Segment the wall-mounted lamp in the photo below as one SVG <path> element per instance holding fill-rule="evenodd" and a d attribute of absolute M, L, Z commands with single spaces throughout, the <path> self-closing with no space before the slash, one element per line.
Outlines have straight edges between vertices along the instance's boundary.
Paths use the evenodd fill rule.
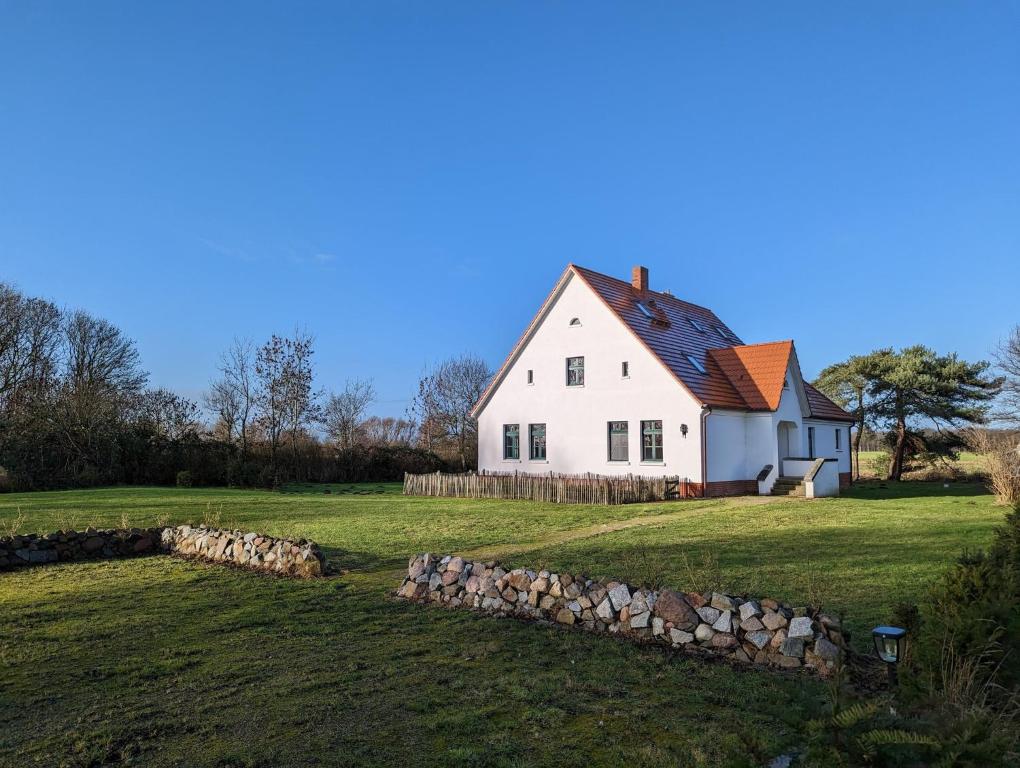
<path fill-rule="evenodd" d="M 684 438 L 686 438 L 688 433 L 688 428 L 687 424 L 683 423 L 680 427 L 681 433 Z"/>

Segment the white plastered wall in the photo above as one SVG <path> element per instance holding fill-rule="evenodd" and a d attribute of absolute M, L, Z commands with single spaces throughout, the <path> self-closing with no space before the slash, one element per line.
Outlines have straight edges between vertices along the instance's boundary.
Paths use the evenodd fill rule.
<path fill-rule="evenodd" d="M 831 422 L 815 419 L 804 419 L 805 434 L 808 427 L 814 427 L 815 437 L 815 456 L 823 458 L 837 458 L 838 473 L 851 473 L 850 426 L 847 422 Z M 841 445 L 838 451 L 835 444 L 836 439 L 835 434 L 837 430 L 841 430 Z"/>
<path fill-rule="evenodd" d="M 700 404 L 646 348 L 588 286 L 572 273 L 561 293 L 479 415 L 479 468 L 486 471 L 540 473 L 593 473 L 609 475 L 632 474 L 653 476 L 676 475 L 701 482 Z M 643 419 L 663 421 L 663 463 L 641 462 L 640 423 Z M 629 421 L 629 462 L 608 461 L 608 421 Z M 539 422 L 547 425 L 547 460 L 530 461 L 528 451 L 528 426 Z M 520 424 L 521 454 L 520 460 L 503 459 L 503 425 Z M 585 386 L 566 387 L 566 357 L 585 357 Z M 621 363 L 629 363 L 629 378 L 621 376 Z M 533 370 L 534 384 L 527 384 L 527 370 Z M 685 438 L 680 427 L 685 424 L 688 432 Z M 581 325 L 569 325 L 576 316 Z"/>

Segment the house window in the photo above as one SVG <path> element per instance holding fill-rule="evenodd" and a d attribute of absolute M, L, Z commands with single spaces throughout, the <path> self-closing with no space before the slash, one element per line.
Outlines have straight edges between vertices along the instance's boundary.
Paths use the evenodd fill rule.
<path fill-rule="evenodd" d="M 815 427 L 808 427 L 808 457 L 814 460 L 815 456 Z"/>
<path fill-rule="evenodd" d="M 784 378 L 783 387 L 784 391 L 789 389 L 789 380 Z"/>
<path fill-rule="evenodd" d="M 706 331 L 705 327 L 701 325 L 698 321 L 692 318 L 688 318 L 689 323 L 697 330 L 700 332 L 705 333 Z"/>
<path fill-rule="evenodd" d="M 629 362 L 624 360 L 621 364 L 621 376 L 624 378 L 629 378 Z"/>
<path fill-rule="evenodd" d="M 636 305 L 640 312 L 646 317 L 653 320 L 655 316 L 649 308 L 645 306 L 645 304 L 641 302 L 636 302 Z"/>
<path fill-rule="evenodd" d="M 651 462 L 661 462 L 663 458 L 662 425 L 662 420 L 641 421 L 642 437 L 642 461 Z"/>
<path fill-rule="evenodd" d="M 503 456 L 504 460 L 517 460 L 520 458 L 519 431 L 519 424 L 504 424 L 504 431 Z"/>
<path fill-rule="evenodd" d="M 835 449 L 839 452 L 842 448 L 842 440 L 841 438 L 842 434 L 842 430 L 839 428 L 835 428 Z"/>
<path fill-rule="evenodd" d="M 567 386 L 584 386 L 584 356 L 580 357 L 571 357 L 566 359 L 566 382 Z"/>
<path fill-rule="evenodd" d="M 609 461 L 629 461 L 629 456 L 628 440 L 629 432 L 629 423 L 625 421 L 612 421 L 608 423 L 608 457 Z"/>
<path fill-rule="evenodd" d="M 527 372 L 527 384 L 532 385 L 534 382 L 534 378 L 533 371 L 532 369 L 528 369 Z"/>
<path fill-rule="evenodd" d="M 704 374 L 706 373 L 706 370 L 702 363 L 698 359 L 691 355 L 686 356 L 690 363 L 699 373 Z"/>
<path fill-rule="evenodd" d="M 546 445 L 546 424 L 531 424 L 529 427 L 529 440 L 530 448 L 529 455 L 531 460 L 544 460 L 547 458 Z"/>
<path fill-rule="evenodd" d="M 579 318 L 575 317 L 570 320 L 569 325 L 570 327 L 574 327 L 581 326 L 581 322 Z"/>

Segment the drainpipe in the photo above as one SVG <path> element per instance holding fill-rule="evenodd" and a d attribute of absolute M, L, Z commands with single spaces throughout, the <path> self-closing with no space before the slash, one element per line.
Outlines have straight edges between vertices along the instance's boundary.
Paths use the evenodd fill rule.
<path fill-rule="evenodd" d="M 711 406 L 703 406 L 700 417 L 701 433 L 701 468 L 702 490 L 702 496 L 707 498 L 707 418 L 712 412 Z"/>

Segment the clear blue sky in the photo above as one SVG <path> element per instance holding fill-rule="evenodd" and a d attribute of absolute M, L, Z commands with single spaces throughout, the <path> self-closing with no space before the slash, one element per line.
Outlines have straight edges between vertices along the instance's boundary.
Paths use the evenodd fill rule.
<path fill-rule="evenodd" d="M 320 385 L 335 388 L 349 375 L 375 378 L 382 412 L 401 413 L 425 364 L 470 350 L 497 366 L 568 261 L 624 277 L 635 262 L 649 266 L 653 285 L 712 308 L 748 342 L 794 337 L 806 376 L 851 353 L 920 342 L 980 359 L 1020 316 L 1020 3 L 824 3 L 364 2 L 360 3 L 0 2 L 0 277 L 27 291 L 108 317 L 136 339 L 153 382 L 196 397 L 212 375 L 218 353 L 238 334 L 258 339 L 302 325 L 316 335 Z"/>

